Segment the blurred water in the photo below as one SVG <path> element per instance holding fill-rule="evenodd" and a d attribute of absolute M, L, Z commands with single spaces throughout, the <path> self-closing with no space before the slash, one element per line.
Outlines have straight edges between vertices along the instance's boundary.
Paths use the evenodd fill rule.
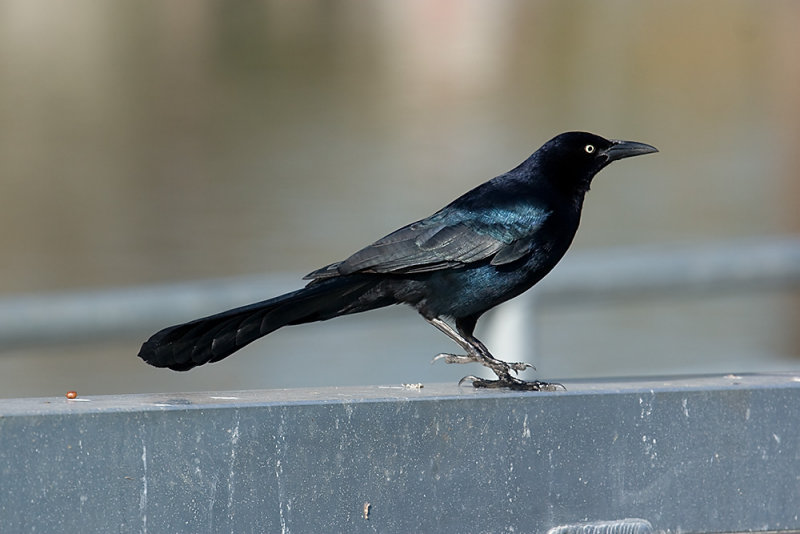
<path fill-rule="evenodd" d="M 556 133 L 574 128 L 656 144 L 661 154 L 624 162 L 602 172 L 589 196 L 576 248 L 709 240 L 800 231 L 797 212 L 800 127 L 800 63 L 796 59 L 800 5 L 793 2 L 449 2 L 265 2 L 249 3 L 158 1 L 119 2 L 11 0 L 0 3 L 0 248 L 0 295 L 285 271 L 303 273 L 340 258 L 398 226 L 427 215 L 472 186 L 512 167 Z M 100 346 L 0 353 L 0 382 L 4 395 L 40 395 L 77 387 L 94 393 L 165 389 L 213 389 L 245 387 L 316 384 L 449 380 L 462 370 L 431 371 L 418 363 L 450 345 L 408 311 L 395 329 L 362 317 L 283 334 L 248 349 L 271 357 L 245 357 L 185 376 L 147 369 L 134 357 L 139 339 Z M 799 306 L 796 296 L 766 296 L 711 303 L 657 304 L 546 314 L 541 321 L 542 374 L 559 377 L 689 370 L 698 359 L 751 369 L 800 354 L 796 330 Z M 279 366 L 276 355 L 325 351 L 333 366 L 298 378 Z M 365 363 L 345 363 L 348 351 L 386 372 L 371 375 Z M 397 369 L 390 355 L 407 357 L 405 366 Z M 670 352 L 681 365 L 662 366 Z M 362 331 L 354 348 L 350 332 Z"/>

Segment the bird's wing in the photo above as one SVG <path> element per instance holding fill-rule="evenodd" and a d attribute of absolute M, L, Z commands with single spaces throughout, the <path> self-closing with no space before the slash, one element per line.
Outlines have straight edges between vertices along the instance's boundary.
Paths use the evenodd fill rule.
<path fill-rule="evenodd" d="M 459 210 L 444 210 L 430 217 L 403 227 L 359 251 L 343 261 L 322 268 L 307 275 L 306 279 L 328 278 L 334 276 L 359 272 L 407 274 L 428 272 L 443 269 L 457 267 L 491 258 L 490 263 L 497 265 L 510 263 L 526 255 L 531 249 L 538 230 L 550 214 L 547 210 L 531 206 L 523 208 L 498 208 L 478 213 Z"/>

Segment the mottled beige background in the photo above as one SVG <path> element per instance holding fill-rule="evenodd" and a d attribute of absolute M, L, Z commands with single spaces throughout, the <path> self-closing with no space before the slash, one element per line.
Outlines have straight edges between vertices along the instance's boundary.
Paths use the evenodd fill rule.
<path fill-rule="evenodd" d="M 271 272 L 304 272 L 338 259 L 403 224 L 425 216 L 478 183 L 512 167 L 557 132 L 578 129 L 655 144 L 662 153 L 612 166 L 597 177 L 574 249 L 683 243 L 790 234 L 799 231 L 800 155 L 800 4 L 789 1 L 630 2 L 384 1 L 295 2 L 3 0 L 0 9 L 0 296 L 101 288 Z M 0 349 L 0 396 L 60 394 L 69 389 L 92 393 L 457 380 L 466 369 L 427 365 L 429 357 L 451 345 L 407 309 L 280 332 L 223 364 L 181 375 L 146 367 L 134 356 L 143 337 L 77 346 Z M 545 312 L 537 323 L 542 377 L 559 377 L 754 369 L 797 364 L 798 296 L 769 294 L 622 304 Z M 313 352 L 328 356 L 312 370 L 303 358 Z M 398 316 L 398 328 L 383 323 Z"/>

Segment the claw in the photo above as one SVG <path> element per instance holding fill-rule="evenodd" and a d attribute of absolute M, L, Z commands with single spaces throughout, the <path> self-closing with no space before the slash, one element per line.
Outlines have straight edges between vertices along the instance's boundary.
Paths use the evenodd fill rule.
<path fill-rule="evenodd" d="M 529 363 L 523 362 L 507 362 L 509 369 L 514 371 L 518 374 L 520 372 L 525 370 L 530 369 L 536 370 L 535 366 Z"/>
<path fill-rule="evenodd" d="M 460 379 L 457 385 L 460 387 L 463 383 L 467 381 L 471 381 L 473 383 L 473 387 L 476 381 L 481 381 L 482 379 L 474 375 L 467 375 Z"/>

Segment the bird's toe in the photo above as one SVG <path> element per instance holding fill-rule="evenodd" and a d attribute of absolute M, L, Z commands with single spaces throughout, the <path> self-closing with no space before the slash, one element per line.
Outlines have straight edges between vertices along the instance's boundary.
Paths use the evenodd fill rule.
<path fill-rule="evenodd" d="M 466 376 L 459 381 L 460 386 L 466 381 L 470 381 L 475 388 L 508 389 L 518 391 L 546 391 L 551 392 L 566 389 L 561 383 L 552 383 L 535 380 L 531 381 L 526 381 L 510 377 L 505 377 L 495 380 L 484 379 L 474 376 Z"/>
<path fill-rule="evenodd" d="M 481 361 L 474 356 L 468 355 L 459 355 L 447 353 L 440 353 L 432 359 L 431 363 L 434 363 L 439 360 L 443 360 L 449 364 L 458 364 L 475 363 Z"/>

